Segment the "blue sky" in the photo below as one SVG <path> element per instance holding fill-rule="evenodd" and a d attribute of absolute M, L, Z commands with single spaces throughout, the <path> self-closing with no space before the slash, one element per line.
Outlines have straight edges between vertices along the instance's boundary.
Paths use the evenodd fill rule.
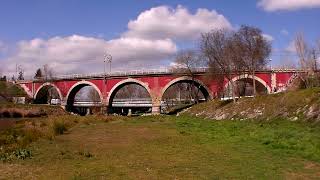
<path fill-rule="evenodd" d="M 226 21 L 235 29 L 243 24 L 252 25 L 260 28 L 266 34 L 272 37 L 272 44 L 275 51 L 272 57 L 274 65 L 281 63 L 280 52 L 287 49 L 295 34 L 302 31 L 310 43 L 320 38 L 320 20 L 320 3 L 309 3 L 313 0 L 292 0 L 292 6 L 287 4 L 275 3 L 276 0 L 247 0 L 243 1 L 209 0 L 162 0 L 154 1 L 150 0 L 112 1 L 92 0 L 88 1 L 80 0 L 31 0 L 27 1 L 9 0 L 2 0 L 0 4 L 0 59 L 7 67 L 2 67 L 2 71 L 10 73 L 14 63 L 21 64 L 32 73 L 36 67 L 41 66 L 45 63 L 52 63 L 52 67 L 60 68 L 62 64 L 67 64 L 72 61 L 74 68 L 60 70 L 64 72 L 82 72 L 84 68 L 79 68 L 75 63 L 86 63 L 85 57 L 99 62 L 100 51 L 81 51 L 88 54 L 73 56 L 60 62 L 54 58 L 41 61 L 48 51 L 53 46 L 66 46 L 70 49 L 69 41 L 96 44 L 92 47 L 87 45 L 75 46 L 80 52 L 82 48 L 90 49 L 106 47 L 102 51 L 106 51 L 110 48 L 115 60 L 114 69 L 125 69 L 122 64 L 126 64 L 126 59 L 139 59 L 149 59 L 136 64 L 130 62 L 133 68 L 144 66 L 148 68 L 168 65 L 171 55 L 179 49 L 191 46 L 196 43 L 196 38 L 186 38 L 192 32 L 196 33 L 202 29 L 192 29 L 184 36 L 180 36 L 173 32 L 166 32 L 154 30 L 149 27 L 145 29 L 146 23 L 141 23 L 137 19 L 142 13 L 150 11 L 152 8 L 165 7 L 169 8 L 169 15 L 175 13 L 179 7 L 187 11 L 190 16 L 195 15 L 200 7 L 209 11 L 214 11 L 219 15 L 224 17 L 224 24 L 227 28 Z M 141 55 L 142 51 L 138 47 L 134 51 L 128 48 L 118 49 L 123 47 L 123 43 L 132 45 L 132 39 L 122 39 L 127 37 L 134 38 L 136 43 L 140 45 L 140 40 L 145 42 L 144 50 L 152 42 L 157 41 L 160 48 L 156 51 Z M 92 71 L 100 71 L 99 65 L 92 63 Z M 137 21 L 131 29 L 127 27 L 130 20 Z M 201 20 L 215 24 L 214 20 L 210 21 L 210 17 L 214 17 L 214 15 Z M 166 19 L 158 19 L 160 24 L 166 24 Z M 152 53 L 164 53 L 156 56 L 153 62 Z M 120 45 L 115 47 L 113 39 L 120 43 L 119 39 L 121 39 Z M 127 56 L 122 56 L 121 52 L 131 51 Z M 54 49 L 56 53 L 65 51 Z M 150 36 L 157 36 L 162 33 L 157 39 Z M 143 33 L 152 34 L 144 37 Z M 263 1 L 265 5 L 257 5 Z M 165 51 L 168 46 L 172 50 Z M 36 49 L 29 50 L 34 45 Z M 69 49 L 69 53 L 76 51 Z M 159 27 L 153 24 L 155 28 Z M 123 35 L 127 33 L 131 35 Z"/>

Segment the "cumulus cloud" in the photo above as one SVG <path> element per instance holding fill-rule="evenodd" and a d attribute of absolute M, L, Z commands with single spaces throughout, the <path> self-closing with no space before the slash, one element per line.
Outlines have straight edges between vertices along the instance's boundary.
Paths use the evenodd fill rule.
<path fill-rule="evenodd" d="M 309 8 L 319 8 L 320 6 L 320 0 L 260 0 L 257 5 L 267 11 L 271 11 L 288 10 L 293 10 Z"/>
<path fill-rule="evenodd" d="M 138 16 L 136 20 L 132 20 L 128 23 L 128 27 L 129 31 L 125 33 L 125 36 L 130 37 L 136 37 L 152 39 L 164 38 L 179 39 L 193 39 L 199 37 L 201 33 L 207 32 L 214 29 L 231 29 L 232 27 L 230 23 L 223 15 L 219 14 L 214 10 L 210 11 L 207 9 L 198 9 L 195 14 L 190 13 L 187 9 L 182 6 L 178 6 L 175 10 L 167 6 L 159 6 L 143 12 Z"/>
<path fill-rule="evenodd" d="M 102 37 L 91 37 L 79 35 L 64 36 L 64 37 L 57 36 L 46 39 L 38 38 L 18 42 L 13 53 L 0 62 L 5 65 L 7 73 L 11 75 L 15 72 L 16 63 L 22 65 L 26 76 L 32 77 L 37 69 L 47 64 L 58 74 L 85 73 L 103 72 L 103 57 L 107 52 L 113 56 L 112 67 L 113 71 L 121 69 L 125 70 L 147 68 L 159 66 L 163 66 L 171 56 L 175 54 L 177 50 L 176 40 L 192 40 L 198 37 L 201 33 L 220 28 L 231 29 L 231 25 L 225 17 L 213 10 L 199 9 L 194 13 L 189 12 L 186 8 L 178 5 L 175 9 L 165 6 L 159 6 L 140 13 L 135 20 L 131 20 L 128 24 L 128 30 L 119 37 L 114 39 L 107 40 Z M 2 46 L 0 42 L 0 52 Z"/>
<path fill-rule="evenodd" d="M 34 39 L 30 41 L 23 41 L 19 42 L 16 52 L 4 62 L 7 66 L 7 71 L 11 73 L 15 72 L 15 63 L 22 65 L 27 75 L 33 75 L 36 69 L 47 63 L 56 72 L 64 74 L 66 73 L 103 72 L 103 58 L 106 52 L 112 54 L 113 58 L 112 64 L 119 68 L 121 64 L 125 64 L 125 68 L 129 66 L 133 67 L 141 66 L 141 64 L 156 64 L 162 59 L 176 52 L 176 46 L 170 39 L 158 40 L 149 40 L 133 38 L 121 38 L 107 41 L 102 39 L 82 36 L 78 35 L 71 35 L 73 36 L 61 37 L 54 37 L 47 40 L 41 39 Z"/>

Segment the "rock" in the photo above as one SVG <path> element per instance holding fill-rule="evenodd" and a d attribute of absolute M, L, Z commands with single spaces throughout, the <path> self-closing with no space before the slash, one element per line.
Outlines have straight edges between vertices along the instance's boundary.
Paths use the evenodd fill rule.
<path fill-rule="evenodd" d="M 218 115 L 214 117 L 214 119 L 219 120 L 221 120 L 226 119 L 226 115 L 224 114 L 220 114 L 222 115 Z"/>
<path fill-rule="evenodd" d="M 319 113 L 317 105 L 314 105 L 310 106 L 307 113 L 306 112 L 306 117 L 309 119 L 316 119 L 318 117 Z"/>

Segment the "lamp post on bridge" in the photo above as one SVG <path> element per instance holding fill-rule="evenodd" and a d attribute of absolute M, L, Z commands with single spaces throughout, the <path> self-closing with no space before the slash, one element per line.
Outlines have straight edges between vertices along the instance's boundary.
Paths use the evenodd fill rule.
<path fill-rule="evenodd" d="M 272 59 L 270 58 L 269 57 L 268 62 L 270 66 L 270 71 L 272 71 Z"/>
<path fill-rule="evenodd" d="M 103 89 L 103 98 L 105 102 L 106 100 L 106 63 L 109 63 L 109 76 L 111 76 L 111 66 L 112 58 L 111 54 L 106 53 L 104 56 L 104 74 Z"/>
<path fill-rule="evenodd" d="M 105 58 L 104 62 L 107 63 L 108 61 L 109 65 L 109 75 L 111 75 L 111 70 L 112 56 L 110 54 L 106 54 L 105 57 Z"/>

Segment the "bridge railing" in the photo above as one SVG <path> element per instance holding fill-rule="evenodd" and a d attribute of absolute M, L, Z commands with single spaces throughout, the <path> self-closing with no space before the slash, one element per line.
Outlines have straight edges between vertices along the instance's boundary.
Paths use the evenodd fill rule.
<path fill-rule="evenodd" d="M 68 79 L 95 78 L 113 77 L 120 76 L 127 76 L 144 75 L 148 75 L 167 74 L 171 74 L 179 72 L 175 69 L 169 68 L 163 68 L 161 69 L 148 69 L 125 71 L 115 71 L 111 73 L 100 73 L 80 74 L 75 74 L 61 75 L 55 76 L 49 79 L 48 81 L 64 79 Z M 261 71 L 281 72 L 302 72 L 301 70 L 293 69 L 267 69 Z M 194 68 L 193 67 L 192 72 L 197 73 L 202 73 L 209 72 L 209 68 L 205 67 L 197 67 L 199 68 Z M 31 80 L 24 80 L 22 81 L 16 81 L 20 83 L 26 82 Z M 45 80 L 43 79 L 34 79 L 37 80 Z M 182 73 L 185 71 L 179 71 Z"/>
<path fill-rule="evenodd" d="M 58 79 L 68 79 L 87 78 L 101 78 L 105 77 L 124 76 L 144 75 L 146 75 L 151 74 L 149 75 L 160 74 L 170 74 L 178 72 L 174 69 L 166 68 L 164 69 L 155 69 L 141 70 L 121 71 L 115 71 L 111 73 L 105 73 L 107 74 L 102 73 L 98 73 L 82 74 L 77 74 L 63 75 L 55 76 L 51 79 L 57 80 Z M 205 67 L 200 67 L 202 68 L 195 68 L 191 70 L 195 73 L 199 73 L 208 72 L 209 69 Z"/>

